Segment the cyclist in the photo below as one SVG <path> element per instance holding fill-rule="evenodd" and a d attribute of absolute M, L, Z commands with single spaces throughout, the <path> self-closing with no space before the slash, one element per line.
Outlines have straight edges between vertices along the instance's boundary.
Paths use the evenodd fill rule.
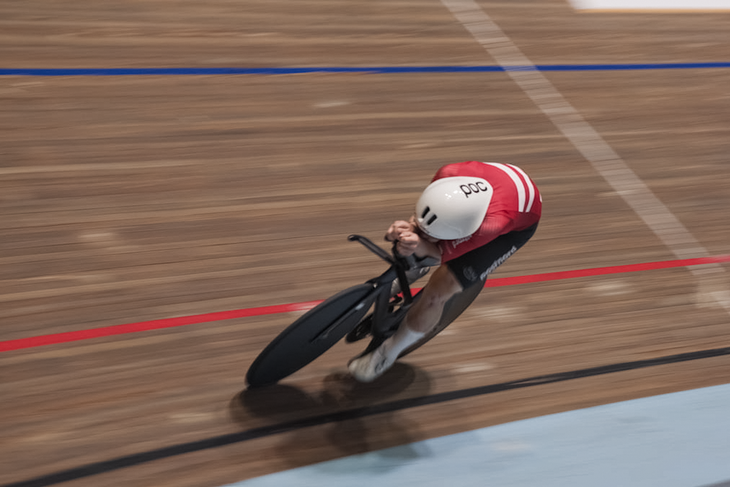
<path fill-rule="evenodd" d="M 534 235 L 541 216 L 542 200 L 537 187 L 524 171 L 514 165 L 473 161 L 445 165 L 440 168 L 417 202 L 415 215 L 408 221 L 395 221 L 387 230 L 385 239 L 396 243 L 396 249 L 402 255 L 437 259 L 440 264 L 423 290 L 421 297 L 408 312 L 397 331 L 372 352 L 355 357 L 348 365 L 350 373 L 360 382 L 371 382 L 390 368 L 401 352 L 418 341 L 438 323 L 446 303 L 452 297 L 472 285 L 482 285 L 487 276 L 519 249 Z"/>

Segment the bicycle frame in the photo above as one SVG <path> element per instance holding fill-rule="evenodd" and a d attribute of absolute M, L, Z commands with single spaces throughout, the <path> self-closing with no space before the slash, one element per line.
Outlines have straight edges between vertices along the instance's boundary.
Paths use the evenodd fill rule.
<path fill-rule="evenodd" d="M 412 295 L 409 279 L 414 280 L 426 273 L 420 271 L 433 265 L 428 259 L 405 258 L 397 254 L 394 243 L 392 255 L 363 236 L 351 235 L 348 240 L 357 241 L 390 265 L 381 275 L 362 284 L 350 287 L 324 301 L 308 311 L 276 336 L 256 358 L 245 376 L 250 387 L 258 387 L 272 384 L 292 374 L 313 361 L 346 335 L 349 343 L 370 336 L 371 340 L 364 353 L 369 353 L 395 332 L 412 305 L 418 300 L 420 294 Z M 394 283 L 398 284 L 403 298 L 393 299 Z M 421 343 L 413 344 L 413 349 L 430 340 L 431 335 Z M 374 307 L 371 315 L 367 315 L 370 307 Z M 458 315 L 449 316 L 449 322 Z"/>
<path fill-rule="evenodd" d="M 414 302 L 414 296 L 412 295 L 406 272 L 417 267 L 416 261 L 413 256 L 405 257 L 399 255 L 395 248 L 395 242 L 393 246 L 392 255 L 387 252 L 367 238 L 359 235 L 350 235 L 347 240 L 359 242 L 391 266 L 381 275 L 366 282 L 373 286 L 373 290 L 364 301 L 369 301 L 375 293 L 374 310 L 372 316 L 372 326 L 370 333 L 374 339 L 379 340 L 386 338 L 392 334 Z M 397 278 L 404 300 L 394 312 L 389 311 L 391 304 L 391 288 L 393 283 Z M 335 327 L 356 310 L 351 310 L 328 329 Z"/>

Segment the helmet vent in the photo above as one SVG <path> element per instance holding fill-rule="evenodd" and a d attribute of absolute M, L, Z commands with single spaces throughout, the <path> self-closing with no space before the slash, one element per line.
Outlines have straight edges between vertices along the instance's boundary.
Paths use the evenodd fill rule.
<path fill-rule="evenodd" d="M 430 207 L 426 206 L 421 215 L 421 217 L 422 219 L 426 217 L 430 211 Z"/>
<path fill-rule="evenodd" d="M 427 221 L 427 225 L 431 225 L 437 218 L 437 215 L 435 214 Z"/>

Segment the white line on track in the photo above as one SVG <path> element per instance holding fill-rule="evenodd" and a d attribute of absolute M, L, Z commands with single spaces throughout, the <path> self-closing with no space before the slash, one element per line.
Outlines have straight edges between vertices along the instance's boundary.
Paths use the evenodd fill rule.
<path fill-rule="evenodd" d="M 443 4 L 497 63 L 504 68 L 512 79 L 609 184 L 637 214 L 669 249 L 680 259 L 709 256 L 708 252 L 692 234 L 593 128 L 521 51 L 517 46 L 481 8 L 474 0 L 440 0 Z M 718 264 L 688 269 L 696 276 L 724 273 L 724 269 Z M 730 313 L 730 307 L 725 300 L 716 299 L 717 303 Z"/>

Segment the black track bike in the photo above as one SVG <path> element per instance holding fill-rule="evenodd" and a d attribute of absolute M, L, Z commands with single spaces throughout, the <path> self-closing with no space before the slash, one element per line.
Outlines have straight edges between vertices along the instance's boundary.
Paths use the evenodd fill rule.
<path fill-rule="evenodd" d="M 389 264 L 389 268 L 381 275 L 362 284 L 351 287 L 329 298 L 308 311 L 284 330 L 262 351 L 249 368 L 246 378 L 249 387 L 260 387 L 274 384 L 306 366 L 344 338 L 351 343 L 370 336 L 371 340 L 364 354 L 373 350 L 396 331 L 408 310 L 420 298 L 420 293 L 412 295 L 410 285 L 415 279 L 425 274 L 430 266 L 436 264 L 430 259 L 418 260 L 412 257 L 403 258 L 395 250 L 395 243 L 390 254 L 364 236 L 350 235 L 347 240 L 358 242 Z M 419 341 L 401 353 L 399 357 L 403 357 L 427 342 L 457 318 L 473 301 L 484 286 L 484 282 L 469 288 L 453 297 L 446 305 L 439 323 Z"/>

